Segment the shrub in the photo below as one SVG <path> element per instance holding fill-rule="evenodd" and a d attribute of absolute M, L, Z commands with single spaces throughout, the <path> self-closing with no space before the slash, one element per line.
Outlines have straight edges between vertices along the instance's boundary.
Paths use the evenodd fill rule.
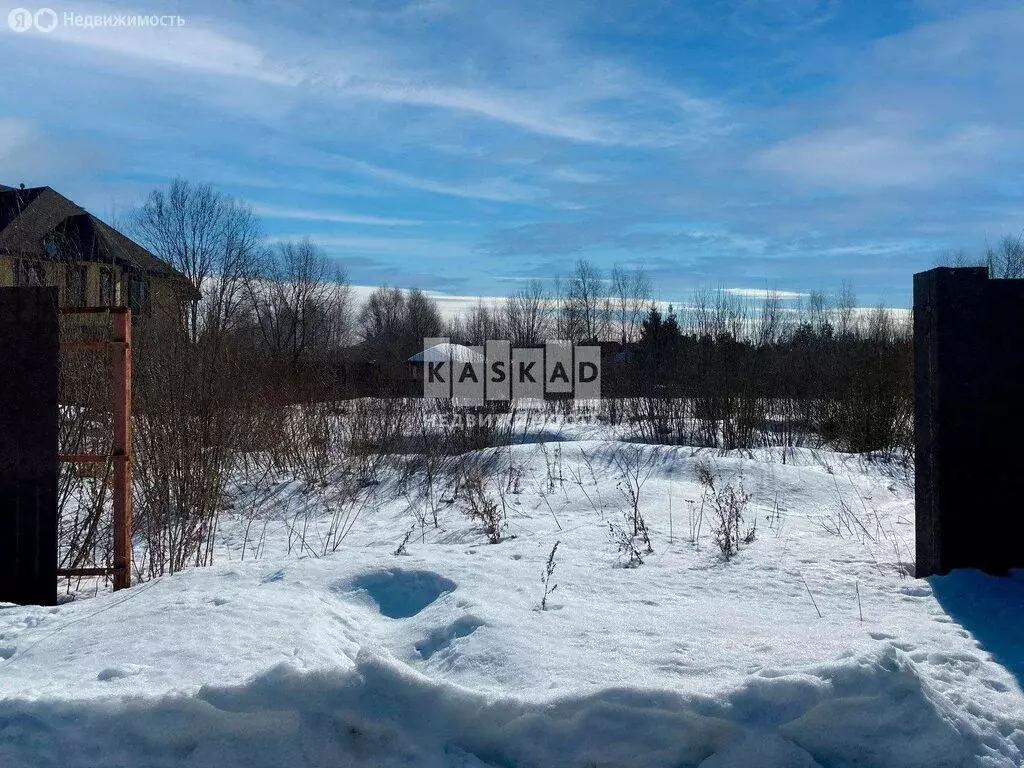
<path fill-rule="evenodd" d="M 506 521 L 501 504 L 490 495 L 486 487 L 486 476 L 481 469 L 475 467 L 468 470 L 464 477 L 462 487 L 463 492 L 462 497 L 465 510 L 470 519 L 479 524 L 482 532 L 487 536 L 489 543 L 496 544 L 501 542 L 506 525 Z"/>
<path fill-rule="evenodd" d="M 753 527 L 745 528 L 743 512 L 751 497 L 744 489 L 741 476 L 736 485 L 729 483 L 722 484 L 721 479 L 712 472 L 709 464 L 703 462 L 698 465 L 698 481 L 704 488 L 704 499 L 712 514 L 713 523 L 712 530 L 717 546 L 725 559 L 729 560 L 739 552 L 740 544 L 751 544 L 756 537 L 756 520 Z"/>
<path fill-rule="evenodd" d="M 544 592 L 541 603 L 541 610 L 546 612 L 547 597 L 557 589 L 557 583 L 553 584 L 551 582 L 556 566 L 555 556 L 561 541 L 556 541 L 548 557 L 542 577 L 542 582 L 544 586 Z"/>

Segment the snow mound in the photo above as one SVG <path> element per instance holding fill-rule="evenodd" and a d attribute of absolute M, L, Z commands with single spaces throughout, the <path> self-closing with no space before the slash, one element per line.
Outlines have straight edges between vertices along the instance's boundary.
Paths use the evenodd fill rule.
<path fill-rule="evenodd" d="M 724 699 L 625 689 L 537 702 L 487 696 L 428 678 L 397 662 L 362 651 L 352 669 L 303 671 L 284 663 L 238 687 L 204 687 L 194 696 L 76 702 L 6 701 L 0 704 L 0 764 L 48 766 L 178 766 L 221 768 L 262 766 L 620 766 L 721 768 L 756 765 L 760 768 L 799 768 L 868 765 L 878 768 L 939 768 L 969 765 L 979 748 L 958 730 L 956 713 L 939 710 L 908 659 L 892 648 L 869 657 L 798 673 L 756 677 Z M 994 754 L 988 765 L 1012 765 Z"/>

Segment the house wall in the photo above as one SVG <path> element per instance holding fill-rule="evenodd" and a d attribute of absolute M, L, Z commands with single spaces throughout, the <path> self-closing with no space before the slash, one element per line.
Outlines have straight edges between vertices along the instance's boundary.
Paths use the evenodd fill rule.
<path fill-rule="evenodd" d="M 149 278 L 148 285 L 151 312 L 165 315 L 177 313 L 180 302 L 174 283 L 169 280 L 157 278 Z M 58 287 L 60 305 L 66 304 L 66 295 L 65 264 L 58 262 L 44 262 L 45 285 Z M 109 265 L 91 262 L 84 264 L 87 268 L 86 283 L 86 303 L 90 305 L 98 305 L 100 300 L 100 280 L 101 270 Z M 128 291 L 125 270 L 115 269 L 115 306 L 125 306 L 128 298 Z M 13 259 L 8 256 L 0 256 L 0 286 L 13 286 L 14 282 Z"/>
<path fill-rule="evenodd" d="M 57 287 L 58 291 L 58 300 L 60 305 L 65 304 L 64 273 L 64 265 L 60 263 L 44 263 L 46 285 Z"/>
<path fill-rule="evenodd" d="M 87 303 L 91 305 L 100 305 L 100 277 L 103 269 L 114 269 L 115 273 L 114 288 L 114 303 L 116 307 L 124 304 L 122 299 L 126 294 L 122 286 L 124 279 L 124 271 L 108 264 L 89 263 L 87 274 Z"/>
<path fill-rule="evenodd" d="M 164 317 L 173 315 L 177 316 L 180 312 L 181 303 L 179 299 L 177 290 L 171 281 L 158 279 L 150 279 L 149 283 L 150 301 L 150 309 L 152 314 Z"/>

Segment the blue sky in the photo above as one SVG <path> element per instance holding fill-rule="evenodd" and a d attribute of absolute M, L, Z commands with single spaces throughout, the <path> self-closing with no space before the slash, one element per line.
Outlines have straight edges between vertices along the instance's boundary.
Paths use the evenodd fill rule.
<path fill-rule="evenodd" d="M 271 237 L 310 236 L 344 264 L 356 285 L 395 284 L 469 296 L 502 296 L 531 278 L 566 276 L 579 256 L 601 267 L 645 265 L 662 300 L 682 299 L 696 286 L 792 291 L 833 290 L 849 280 L 862 303 L 908 304 L 912 272 L 934 265 L 941 252 L 962 247 L 973 253 L 1024 227 L 1024 2 L 747 0 L 699 2 L 584 0 L 356 0 L 352 2 L 153 2 L 47 4 L 60 14 L 178 14 L 185 26 L 144 29 L 69 27 L 15 34 L 0 20 L 5 66 L 0 69 L 0 183 L 53 186 L 103 217 L 118 216 L 175 175 L 207 182 L 254 205 Z"/>

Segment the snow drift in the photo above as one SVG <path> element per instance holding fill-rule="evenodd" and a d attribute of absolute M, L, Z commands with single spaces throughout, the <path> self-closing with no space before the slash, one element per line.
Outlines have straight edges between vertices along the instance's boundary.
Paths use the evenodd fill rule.
<path fill-rule="evenodd" d="M 761 674 L 721 699 L 616 688 L 585 696 L 530 703 L 511 697 L 488 697 L 434 680 L 368 653 L 361 653 L 351 669 L 304 672 L 284 663 L 239 687 L 204 687 L 195 696 L 58 703 L 7 701 L 0 705 L 0 759 L 5 765 L 70 766 L 188 766 L 218 768 L 250 766 L 609 766 L 642 765 L 652 768 L 751 766 L 774 768 L 871 765 L 880 768 L 944 768 L 964 765 L 985 748 L 977 739 L 964 739 L 955 713 L 938 708 L 909 660 L 890 648 L 869 658 L 798 673 Z M 990 765 L 1008 764 L 993 753 Z"/>

